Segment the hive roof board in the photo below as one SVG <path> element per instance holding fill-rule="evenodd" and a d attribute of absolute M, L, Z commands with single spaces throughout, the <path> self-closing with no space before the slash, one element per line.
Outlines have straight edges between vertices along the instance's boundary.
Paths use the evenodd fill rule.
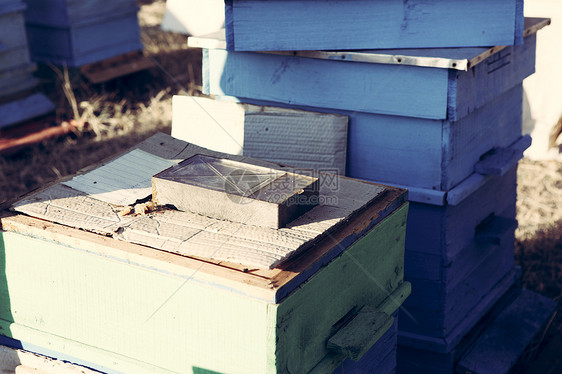
<path fill-rule="evenodd" d="M 297 173 L 287 172 L 226 159 L 200 155 L 195 155 L 163 171 L 152 177 L 152 200 L 162 205 L 171 205 L 182 211 L 188 211 L 228 221 L 277 229 L 283 227 L 307 211 L 318 205 L 319 198 L 318 178 Z"/>
<path fill-rule="evenodd" d="M 161 159 L 160 170 L 197 154 L 215 157 L 222 157 L 284 172 L 296 170 L 272 163 L 239 156 L 226 155 L 210 151 L 163 134 L 157 134 L 123 155 L 111 161 L 95 166 L 71 180 L 53 185 L 28 196 L 13 206 L 16 211 L 33 217 L 143 245 L 186 256 L 193 256 L 244 268 L 271 269 L 278 267 L 287 259 L 312 247 L 323 239 L 328 240 L 329 251 L 341 253 L 346 246 L 340 248 L 338 240 L 331 241 L 336 233 L 351 231 L 343 236 L 349 240 L 356 237 L 360 231 L 357 227 L 347 227 L 352 219 L 368 210 L 370 218 L 359 225 L 372 226 L 405 202 L 405 190 L 331 175 L 318 174 L 320 188 L 319 195 L 320 204 L 280 229 L 275 229 L 217 219 L 198 214 L 170 209 L 163 209 L 144 215 L 131 215 L 121 216 L 116 202 L 127 203 L 147 197 L 146 185 L 150 186 L 150 178 L 156 173 L 153 168 L 145 168 L 145 174 L 132 181 L 132 186 L 127 187 L 126 179 L 119 173 L 113 178 L 109 173 L 117 171 L 113 166 L 138 154 L 146 158 Z M 129 174 L 142 173 L 142 166 L 148 163 L 141 160 L 137 165 L 129 165 Z M 83 188 L 89 183 L 97 188 L 102 195 L 96 195 L 96 191 Z M 130 189 L 132 195 L 129 199 L 119 200 Z"/>
<path fill-rule="evenodd" d="M 490 56 L 503 50 L 506 46 L 492 46 L 486 47 L 443 48 L 405 49 L 388 49 L 344 51 L 263 51 L 267 53 L 333 60 L 357 62 L 418 66 L 460 70 L 465 71 L 480 63 Z M 212 49 L 227 49 L 224 29 L 205 36 L 193 36 L 188 38 L 188 46 L 197 48 Z M 525 18 L 524 37 L 535 33 L 544 27 L 550 24 L 551 20 L 547 18 L 530 18 Z"/>

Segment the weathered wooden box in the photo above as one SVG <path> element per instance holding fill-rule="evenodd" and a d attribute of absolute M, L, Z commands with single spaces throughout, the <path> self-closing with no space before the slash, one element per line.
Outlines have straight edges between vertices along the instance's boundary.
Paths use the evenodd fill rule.
<path fill-rule="evenodd" d="M 401 318 L 400 331 L 405 337 L 415 335 L 432 337 L 437 341 L 441 339 L 444 351 L 450 350 L 491 307 L 503 293 L 515 283 L 517 276 L 514 267 L 514 231 L 516 227 L 516 166 L 503 176 L 489 178 L 484 185 L 457 205 L 440 207 L 419 203 L 411 203 L 406 243 L 405 277 L 412 283 L 413 295 L 405 305 L 407 311 L 415 316 L 415 320 L 408 318 Z"/>
<path fill-rule="evenodd" d="M 103 371 L 126 373 L 216 372 L 221 373 L 333 372 L 348 355 L 366 354 L 356 363 L 344 361 L 346 373 L 366 362 L 377 362 L 375 368 L 385 373 L 391 372 L 395 333 L 392 316 L 409 292 L 409 284 L 403 281 L 403 256 L 407 207 L 404 190 L 361 182 L 341 177 L 335 190 L 330 178 L 324 180 L 321 195 L 337 197 L 338 203 L 322 204 L 281 230 L 266 229 L 220 221 L 188 213 L 166 210 L 133 217 L 117 215 L 117 207 L 61 184 L 52 186 L 16 204 L 16 210 L 27 214 L 4 212 L 1 222 L 0 330 L 2 334 L 56 357 L 66 356 Z M 209 151 L 159 133 L 138 146 L 136 153 L 153 160 L 158 157 L 171 162 Z M 223 259 L 243 248 L 247 259 L 270 250 L 273 246 L 302 249 L 291 258 L 271 270 L 237 264 Z M 349 351 L 337 343 L 340 332 L 357 324 L 368 315 L 372 332 L 358 350 Z M 161 242 L 163 251 L 132 243 L 155 244 Z M 253 160 L 261 165 L 283 170 L 279 165 Z M 183 240 L 178 236 L 188 225 L 192 229 Z M 99 175 L 89 183 L 101 188 Z M 387 345 L 372 345 L 380 336 Z M 156 231 L 148 227 L 158 221 Z M 206 250 L 198 253 L 198 243 Z"/>
<path fill-rule="evenodd" d="M 456 48 L 381 50 L 342 52 L 307 51 L 263 52 L 230 52 L 225 50 L 224 35 L 214 35 L 207 37 L 189 37 L 188 45 L 203 48 L 203 89 L 208 94 L 234 96 L 243 99 L 254 99 L 296 105 L 410 117 L 457 121 L 483 106 L 509 89 L 517 85 L 534 72 L 535 60 L 536 31 L 549 23 L 544 19 L 527 19 L 524 44 L 519 46 L 479 48 Z"/>
<path fill-rule="evenodd" d="M 81 66 L 133 51 L 144 49 L 140 39 L 140 32 L 137 16 L 137 7 L 135 1 L 64 1 L 53 0 L 49 1 L 28 1 L 29 7 L 25 14 L 30 49 L 32 60 L 39 62 L 46 62 L 71 66 Z"/>
<path fill-rule="evenodd" d="M 228 49 L 235 51 L 294 50 L 339 50 L 389 48 L 420 48 L 463 47 L 519 44 L 522 40 L 523 26 L 523 0 L 474 0 L 469 2 L 461 0 L 436 0 L 432 1 L 414 0 L 405 1 L 399 0 L 348 0 L 344 1 L 300 0 L 288 2 L 283 0 L 226 0 L 225 16 Z"/>

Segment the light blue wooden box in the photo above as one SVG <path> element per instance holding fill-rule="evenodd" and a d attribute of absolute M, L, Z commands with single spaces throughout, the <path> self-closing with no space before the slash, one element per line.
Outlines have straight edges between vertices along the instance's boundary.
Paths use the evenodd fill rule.
<path fill-rule="evenodd" d="M 389 48 L 425 48 L 509 45 L 521 43 L 523 28 L 523 0 L 407 0 L 338 0 L 334 1 L 316 0 L 300 0 L 288 2 L 284 0 L 226 0 L 225 16 L 228 50 L 245 51 L 286 50 L 339 50 Z"/>
<path fill-rule="evenodd" d="M 541 27 L 538 21 L 529 23 L 524 46 L 481 49 L 474 48 L 426 50 L 360 53 L 348 52 L 295 52 L 290 55 L 283 53 L 230 52 L 220 49 L 204 49 L 204 88 L 209 94 L 234 96 L 240 101 L 263 105 L 272 105 L 343 114 L 350 116 L 347 176 L 409 187 L 411 201 L 441 204 L 448 200 L 449 192 L 475 172 L 476 165 L 484 155 L 495 149 L 503 148 L 506 152 L 521 137 L 521 81 L 534 72 L 536 30 Z M 216 40 L 214 44 L 203 38 L 189 39 L 192 46 L 222 46 Z"/>
<path fill-rule="evenodd" d="M 113 3 L 106 1 L 101 2 L 89 1 L 83 2 L 73 1 L 42 1 L 38 4 L 34 1 L 28 1 L 29 9 L 26 13 L 26 23 L 32 60 L 38 62 L 61 64 L 74 67 L 82 66 L 133 51 L 144 49 L 140 39 L 140 32 L 137 16 L 138 8 L 134 2 L 115 2 L 107 7 L 103 5 Z M 41 18 L 41 9 L 50 8 L 45 13 L 45 17 Z"/>
<path fill-rule="evenodd" d="M 355 177 L 405 186 L 409 189 L 410 211 L 408 218 L 406 261 L 406 273 L 413 285 L 413 293 L 401 316 L 399 342 L 401 347 L 411 347 L 440 355 L 442 361 L 448 360 L 456 346 L 507 291 L 517 283 L 520 274 L 513 261 L 513 233 L 515 228 L 516 176 L 515 165 L 530 142 L 530 138 L 521 136 L 522 80 L 534 72 L 536 31 L 546 24 L 544 20 L 528 20 L 524 45 L 506 48 L 355 52 L 274 52 L 270 53 L 226 52 L 216 40 L 214 45 L 204 38 L 192 39 L 191 46 L 208 46 L 204 54 L 204 85 L 208 93 L 233 96 L 239 101 L 345 114 L 350 117 L 347 173 Z M 444 362 L 427 365 L 433 370 Z"/>

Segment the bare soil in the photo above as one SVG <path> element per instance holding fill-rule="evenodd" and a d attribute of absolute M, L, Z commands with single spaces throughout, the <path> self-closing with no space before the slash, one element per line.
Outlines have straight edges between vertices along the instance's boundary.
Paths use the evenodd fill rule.
<path fill-rule="evenodd" d="M 156 68 L 99 85 L 91 85 L 76 69 L 68 71 L 67 79 L 64 71 L 54 67 L 41 66 L 38 73 L 42 80 L 41 88 L 57 105 L 56 119 L 48 119 L 55 123 L 79 118 L 87 124 L 82 130 L 61 139 L 52 139 L 12 154 L 0 156 L 0 206 L 25 193 L 67 175 L 75 173 L 82 168 L 123 150 L 159 131 L 171 133 L 171 97 L 175 94 L 199 95 L 201 83 L 201 51 L 187 48 L 185 36 L 161 31 L 159 26 L 164 10 L 164 0 L 139 0 L 142 37 L 146 54 L 156 62 Z M 516 261 L 523 267 L 523 285 L 558 301 L 562 296 L 562 163 L 552 161 L 534 162 L 524 159 L 519 163 L 517 218 L 520 224 L 516 234 Z M 549 326 L 540 342 L 513 371 L 520 373 L 562 373 L 562 313 L 559 313 Z"/>

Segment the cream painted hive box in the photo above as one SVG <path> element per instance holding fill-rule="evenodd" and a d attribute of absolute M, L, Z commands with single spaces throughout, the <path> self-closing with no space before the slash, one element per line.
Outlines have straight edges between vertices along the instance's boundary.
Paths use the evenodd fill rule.
<path fill-rule="evenodd" d="M 227 158 L 281 171 L 289 170 L 277 164 L 212 152 L 159 133 L 118 158 L 93 167 L 81 175 L 43 189 L 15 203 L 12 210 L 2 212 L 0 239 L 0 341 L 20 345 L 25 349 L 113 373 L 330 373 L 351 367 L 357 372 L 372 368 L 384 373 L 393 371 L 396 335 L 393 317 L 411 288 L 403 281 L 405 228 L 408 207 L 405 190 L 328 175 L 319 175 L 320 204 L 280 229 L 247 225 L 161 207 L 145 214 L 121 215 L 122 206 L 150 193 L 149 178 L 170 166 L 197 154 Z M 103 179 L 113 172 L 119 177 L 109 178 L 114 185 Z"/>

